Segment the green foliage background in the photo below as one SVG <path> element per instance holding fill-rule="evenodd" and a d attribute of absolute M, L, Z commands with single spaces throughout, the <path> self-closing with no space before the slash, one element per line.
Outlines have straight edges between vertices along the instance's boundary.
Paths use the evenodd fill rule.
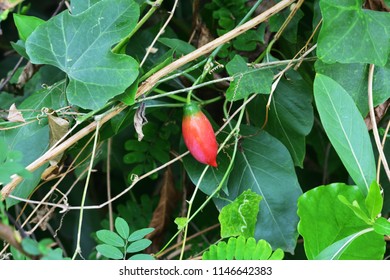
<path fill-rule="evenodd" d="M 388 140 L 390 85 L 390 7 L 384 2 L 378 6 L 371 6 L 371 1 L 351 0 L 279 1 L 248 1 L 240 0 L 180 1 L 173 14 L 168 13 L 177 1 L 109 0 L 70 0 L 70 10 L 60 1 L 25 1 L 8 6 L 1 12 L 0 63 L 0 188 L 4 196 L 14 173 L 24 178 L 1 204 L 0 235 L 5 241 L 0 250 L 0 259 L 10 251 L 13 259 L 161 259 L 168 258 L 191 259 L 383 259 L 389 257 L 390 172 L 377 163 L 379 158 L 387 163 L 389 143 L 378 149 L 378 138 Z M 188 154 L 181 136 L 182 107 L 189 100 L 199 103 L 215 129 L 219 146 L 217 169 L 201 164 Z M 187 60 L 184 66 L 166 71 L 176 61 L 201 49 L 204 44 L 228 33 L 262 13 L 274 9 L 274 3 L 285 4 L 286 8 L 276 10 L 274 15 L 224 44 L 216 45 L 199 57 Z M 70 144 L 49 161 L 43 157 L 63 141 Z M 141 90 L 162 70 L 164 74 L 146 93 Z M 369 115 L 375 108 L 377 127 L 371 127 Z M 26 168 L 35 161 L 43 162 L 31 172 Z M 94 125 L 93 129 L 76 141 L 71 140 Z M 23 222 L 35 230 L 29 237 Z M 179 254 L 168 254 L 172 248 L 181 248 Z"/>

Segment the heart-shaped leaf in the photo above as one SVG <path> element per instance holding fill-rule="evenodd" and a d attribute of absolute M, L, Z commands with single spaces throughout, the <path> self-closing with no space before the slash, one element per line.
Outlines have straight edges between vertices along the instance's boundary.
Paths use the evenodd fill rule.
<path fill-rule="evenodd" d="M 68 75 L 69 81 L 66 91 L 67 96 L 70 103 L 87 109 L 99 109 L 110 99 L 120 94 L 135 81 L 138 74 L 138 64 L 133 58 L 123 54 L 113 54 L 110 49 L 113 45 L 128 34 L 136 25 L 139 15 L 139 6 L 132 0 L 102 0 L 78 15 L 72 15 L 66 11 L 59 14 L 37 28 L 28 38 L 26 42 L 26 51 L 33 64 L 48 64 L 58 67 Z"/>

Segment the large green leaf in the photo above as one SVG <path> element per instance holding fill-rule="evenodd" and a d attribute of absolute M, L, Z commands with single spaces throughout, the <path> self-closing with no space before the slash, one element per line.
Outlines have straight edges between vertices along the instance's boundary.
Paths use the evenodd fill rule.
<path fill-rule="evenodd" d="M 120 94 L 133 83 L 138 74 L 138 63 L 132 58 L 123 54 L 113 54 L 110 50 L 111 46 L 129 33 L 136 25 L 139 15 L 139 7 L 133 0 L 118 0 L 112 1 L 104 0 L 97 3 L 78 15 L 72 15 L 65 11 L 41 25 L 29 36 L 26 42 L 26 49 L 32 63 L 53 65 L 66 72 L 69 78 L 69 83 L 66 91 L 69 102 L 74 105 L 89 109 L 98 109 L 113 97 Z"/>
<path fill-rule="evenodd" d="M 26 109 L 23 113 L 23 117 L 27 120 L 32 120 L 32 122 L 15 129 L 0 131 L 0 137 L 3 138 L 8 145 L 8 149 L 21 152 L 23 157 L 20 163 L 25 167 L 41 156 L 46 150 L 49 144 L 49 128 L 44 118 L 42 118 L 38 121 L 39 116 L 42 114 L 41 109 L 46 108 L 55 110 L 66 106 L 64 94 L 65 81 L 61 81 L 46 89 L 42 89 L 24 100 L 18 108 L 20 110 Z M 23 180 L 12 193 L 15 196 L 23 198 L 27 198 L 40 180 L 40 177 L 47 165 L 46 164 L 32 173 L 32 176 Z M 19 201 L 12 199 L 7 199 L 7 206 L 9 207 L 17 203 Z"/>
<path fill-rule="evenodd" d="M 287 147 L 296 166 L 303 167 L 303 162 L 306 151 L 306 137 L 311 130 L 314 118 L 312 103 L 312 93 L 310 88 L 301 80 L 295 80 L 289 81 L 282 79 L 279 83 L 275 91 L 268 114 L 268 121 L 265 130 L 282 142 Z M 267 99 L 262 96 L 258 96 L 254 102 L 249 105 L 249 110 L 251 119 L 257 126 L 261 126 L 264 122 Z"/>
<path fill-rule="evenodd" d="M 73 15 L 76 15 L 82 13 L 94 4 L 102 0 L 71 0 L 71 11 Z"/>
<path fill-rule="evenodd" d="M 226 199 L 233 200 L 246 190 L 249 189 L 263 197 L 261 202 L 255 230 L 255 239 L 266 239 L 273 248 L 279 248 L 289 252 L 293 252 L 296 244 L 296 240 L 298 235 L 297 230 L 298 217 L 296 213 L 297 207 L 297 200 L 302 192 L 295 173 L 293 161 L 286 147 L 275 138 L 263 131 L 259 133 L 256 128 L 247 126 L 241 126 L 241 135 L 244 137 L 240 143 L 240 150 L 237 154 L 234 167 L 230 175 L 228 185 L 229 196 Z M 220 208 L 226 204 L 225 199 L 216 201 L 218 207 Z"/>
<path fill-rule="evenodd" d="M 327 248 L 338 241 L 357 233 L 370 227 L 361 219 L 346 205 L 339 200 L 340 195 L 344 197 L 349 201 L 356 201 L 360 205 L 364 205 L 364 196 L 361 190 L 356 186 L 350 186 L 340 183 L 317 187 L 307 192 L 300 197 L 298 203 L 298 213 L 300 220 L 298 227 L 299 233 L 303 236 L 306 255 L 308 259 L 314 259 Z M 385 249 L 385 243 L 383 236 L 371 231 L 355 238 L 338 258 L 343 259 L 382 259 Z M 333 246 L 329 252 L 342 243 L 342 242 Z"/>
<path fill-rule="evenodd" d="M 336 62 L 347 63 L 370 63 L 382 66 L 386 64 L 390 50 L 390 14 L 386 12 L 382 12 L 362 9 L 362 0 L 320 0 L 320 6 L 323 18 L 323 22 L 318 41 L 317 53 L 319 58 L 325 62 L 330 63 Z"/>
<path fill-rule="evenodd" d="M 248 96 L 253 93 L 269 93 L 271 89 L 271 86 L 273 78 L 273 74 L 271 70 L 267 69 L 249 69 L 244 59 L 241 56 L 237 55 L 225 66 L 229 75 L 234 77 L 234 79 L 231 83 L 226 93 L 226 98 L 230 101 L 234 101 L 242 99 Z"/>
<path fill-rule="evenodd" d="M 369 136 L 363 119 L 351 97 L 348 94 L 339 84 L 332 79 L 324 75 L 317 74 L 314 83 L 314 92 L 315 100 L 320 117 L 325 130 L 332 144 L 350 175 L 357 185 L 367 194 L 370 185 L 375 179 L 376 170 L 373 152 Z"/>
<path fill-rule="evenodd" d="M 363 117 L 366 117 L 369 111 L 367 94 L 368 86 L 368 65 L 359 63 L 341 64 L 342 63 L 327 64 L 318 59 L 315 64 L 316 72 L 328 76 L 338 82 L 348 93 L 351 96 Z M 374 106 L 381 104 L 390 98 L 390 79 L 386 78 L 390 76 L 390 61 L 383 67 L 375 67 L 373 83 L 373 100 Z"/>

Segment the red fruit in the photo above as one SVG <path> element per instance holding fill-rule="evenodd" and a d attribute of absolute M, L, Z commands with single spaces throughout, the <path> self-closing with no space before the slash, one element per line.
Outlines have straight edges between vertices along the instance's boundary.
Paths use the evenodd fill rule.
<path fill-rule="evenodd" d="M 212 127 L 209 121 L 196 104 L 191 103 L 184 106 L 184 112 L 182 124 L 182 132 L 185 143 L 188 149 L 195 159 L 202 163 L 217 167 L 217 163 L 216 161 L 218 146 L 214 132 Z"/>

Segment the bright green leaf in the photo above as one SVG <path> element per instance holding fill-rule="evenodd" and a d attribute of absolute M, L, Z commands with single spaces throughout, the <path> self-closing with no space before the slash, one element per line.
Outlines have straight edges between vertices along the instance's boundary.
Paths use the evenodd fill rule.
<path fill-rule="evenodd" d="M 126 251 L 129 253 L 133 253 L 141 251 L 145 249 L 151 245 L 152 241 L 147 239 L 141 239 L 132 243 L 128 246 Z"/>
<path fill-rule="evenodd" d="M 346 0 L 342 1 L 336 0 L 321 0 L 320 5 L 323 18 L 322 26 L 319 34 L 317 52 L 319 58 L 325 62 L 330 63 L 338 62 L 345 63 L 360 63 L 375 64 L 381 66 L 386 64 L 390 50 L 390 42 L 388 38 L 390 37 L 390 14 L 386 12 L 382 12 L 364 9 L 362 9 L 362 0 Z"/>
<path fill-rule="evenodd" d="M 244 191 L 249 189 L 258 194 L 262 197 L 255 230 L 255 239 L 264 239 L 268 241 L 273 248 L 279 248 L 289 252 L 293 252 L 296 244 L 296 240 L 298 236 L 297 229 L 298 217 L 296 213 L 297 207 L 297 200 L 302 192 L 295 173 L 293 161 L 287 149 L 276 139 L 264 131 L 259 132 L 257 128 L 246 126 L 240 126 L 240 133 L 243 135 L 250 135 L 250 137 L 244 137 L 240 142 L 240 149 L 236 155 L 234 167 L 230 175 L 228 185 L 229 196 L 225 197 L 229 200 L 233 200 Z M 220 208 L 228 203 L 224 200 L 216 200 L 217 207 Z"/>
<path fill-rule="evenodd" d="M 379 218 L 375 220 L 374 228 L 375 232 L 382 235 L 386 235 L 390 236 L 390 221 L 385 219 L 386 218 L 380 217 Z"/>
<path fill-rule="evenodd" d="M 339 260 L 343 254 L 350 244 L 360 236 L 368 232 L 372 231 L 372 228 L 368 228 L 360 231 L 344 238 L 334 243 L 323 250 L 320 254 L 315 257 L 316 260 Z"/>
<path fill-rule="evenodd" d="M 367 129 L 362 117 L 355 105 L 352 99 L 348 94 L 339 84 L 329 77 L 317 73 L 314 83 L 314 94 L 315 100 L 323 126 L 332 144 L 350 175 L 357 185 L 367 194 L 370 185 L 375 179 L 376 169 L 373 151 Z"/>
<path fill-rule="evenodd" d="M 269 258 L 269 260 L 282 260 L 284 257 L 284 251 L 281 249 L 279 248 L 275 250 Z"/>
<path fill-rule="evenodd" d="M 128 241 L 131 242 L 142 239 L 143 238 L 150 233 L 154 231 L 154 228 L 143 228 L 145 229 L 141 229 L 137 230 L 130 234 L 129 238 L 128 236 Z"/>
<path fill-rule="evenodd" d="M 178 226 L 178 230 L 182 230 L 186 225 L 188 221 L 188 219 L 184 217 L 177 217 L 176 219 L 175 217 L 174 223 Z"/>
<path fill-rule="evenodd" d="M 364 205 L 365 198 L 360 188 L 339 183 L 315 188 L 303 194 L 298 201 L 298 214 L 300 218 L 298 226 L 299 233 L 303 236 L 305 253 L 309 260 L 315 259 L 322 251 L 336 242 L 361 231 L 367 229 L 367 224 L 355 215 L 355 213 L 347 206 L 341 202 L 338 198 L 341 194 L 348 201 L 357 201 L 360 205 Z M 382 259 L 385 249 L 385 242 L 383 237 L 374 232 L 369 232 L 355 238 L 343 252 L 339 259 Z"/>
<path fill-rule="evenodd" d="M 259 203 L 261 200 L 261 196 L 251 190 L 247 190 L 241 194 L 231 203 L 223 207 L 221 210 L 218 218 L 220 222 L 221 228 L 221 237 L 223 238 L 233 236 L 237 236 L 241 235 L 247 238 L 254 236 L 255 228 L 257 217 L 259 210 Z"/>
<path fill-rule="evenodd" d="M 338 199 L 345 205 L 351 209 L 355 214 L 356 216 L 369 225 L 373 224 L 368 216 L 367 211 L 364 211 L 360 206 L 359 204 L 355 199 L 352 203 L 349 201 L 342 195 L 338 195 Z"/>
<path fill-rule="evenodd" d="M 109 245 L 111 245 L 117 247 L 122 247 L 126 244 L 125 243 L 122 237 L 116 233 L 109 230 L 100 230 L 96 232 L 97 237 L 103 242 Z"/>
<path fill-rule="evenodd" d="M 111 245 L 105 244 L 101 244 L 96 246 L 96 250 L 102 255 L 110 259 L 121 259 L 123 258 L 123 254 L 118 248 Z"/>
<path fill-rule="evenodd" d="M 234 79 L 231 83 L 226 93 L 227 100 L 234 101 L 242 99 L 248 96 L 253 93 L 261 93 L 266 94 L 270 92 L 273 78 L 273 74 L 271 70 L 267 69 L 249 69 L 244 59 L 241 56 L 237 55 L 225 66 L 229 75 L 234 77 Z"/>
<path fill-rule="evenodd" d="M 129 236 L 130 231 L 128 223 L 122 218 L 121 217 L 117 217 L 115 220 L 115 228 L 118 233 L 123 239 L 127 239 Z"/>
<path fill-rule="evenodd" d="M 70 103 L 87 109 L 99 109 L 110 99 L 120 94 L 134 82 L 138 74 L 138 63 L 132 58 L 123 54 L 115 54 L 110 51 L 112 45 L 128 34 L 136 25 L 139 15 L 138 5 L 133 0 L 102 0 L 80 14 L 72 15 L 67 11 L 62 12 L 37 28 L 29 37 L 26 42 L 26 49 L 32 63 L 39 64 L 48 64 L 58 67 L 68 75 L 69 81 L 66 91 L 67 96 Z"/>
<path fill-rule="evenodd" d="M 39 18 L 32 16 L 23 15 L 19 14 L 13 14 L 15 24 L 18 30 L 19 36 L 21 40 L 26 41 L 27 39 L 36 28 L 40 25 L 45 22 L 45 21 Z"/>
<path fill-rule="evenodd" d="M 380 187 L 376 181 L 374 181 L 370 186 L 367 196 L 365 200 L 365 205 L 368 211 L 369 217 L 373 220 L 380 214 L 383 206 L 383 198 L 381 192 Z"/>

